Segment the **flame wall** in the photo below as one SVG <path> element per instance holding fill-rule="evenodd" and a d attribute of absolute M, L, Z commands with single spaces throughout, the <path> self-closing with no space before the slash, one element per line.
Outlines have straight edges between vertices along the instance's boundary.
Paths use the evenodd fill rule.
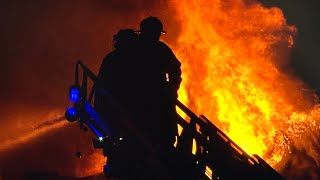
<path fill-rule="evenodd" d="M 172 5 L 176 10 L 182 30 L 175 49 L 183 65 L 183 83 L 180 92 L 180 98 L 199 114 L 204 114 L 215 124 L 224 131 L 247 152 L 258 154 L 274 167 L 297 149 L 306 151 L 310 159 L 314 161 L 312 166 L 320 164 L 319 153 L 319 145 L 316 139 L 319 135 L 320 111 L 317 97 L 300 79 L 291 75 L 289 66 L 290 52 L 293 45 L 296 28 L 287 24 L 282 12 L 279 8 L 267 8 L 257 1 L 234 0 L 230 1 L 215 0 L 209 1 L 178 1 L 172 0 Z M 312 174 L 317 174 L 315 170 Z"/>

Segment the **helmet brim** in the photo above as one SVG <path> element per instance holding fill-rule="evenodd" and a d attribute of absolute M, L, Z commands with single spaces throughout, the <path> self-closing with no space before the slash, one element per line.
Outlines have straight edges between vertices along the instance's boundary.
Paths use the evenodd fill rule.
<path fill-rule="evenodd" d="M 140 30 L 138 30 L 134 32 L 137 34 L 139 34 L 143 31 Z M 159 32 L 162 34 L 168 34 L 166 33 L 168 32 L 164 31 Z"/>

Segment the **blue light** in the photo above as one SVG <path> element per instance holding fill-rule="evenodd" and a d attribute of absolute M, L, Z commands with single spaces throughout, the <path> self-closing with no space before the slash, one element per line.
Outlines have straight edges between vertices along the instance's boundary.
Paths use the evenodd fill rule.
<path fill-rule="evenodd" d="M 78 118 L 78 113 L 76 109 L 72 107 L 71 107 L 67 109 L 65 115 L 65 116 L 68 121 L 73 122 L 77 120 Z"/>
<path fill-rule="evenodd" d="M 100 142 L 101 141 L 101 137 L 103 141 L 103 137 L 102 133 L 99 132 L 99 130 L 96 130 L 98 129 L 94 127 L 92 123 L 88 122 L 87 123 L 87 124 L 89 127 L 98 138 Z"/>
<path fill-rule="evenodd" d="M 70 89 L 69 94 L 69 98 L 73 103 L 74 101 L 74 103 L 79 101 L 80 99 L 80 92 L 79 88 L 72 86 Z"/>
<path fill-rule="evenodd" d="M 111 134 L 108 132 L 110 132 L 107 125 L 106 121 L 103 120 L 100 116 L 94 109 L 86 100 L 84 106 L 84 107 L 86 111 L 89 115 L 95 122 L 102 131 L 106 134 Z M 102 136 L 102 134 L 101 136 L 97 130 L 97 133 L 95 133 L 98 137 Z"/>
<path fill-rule="evenodd" d="M 69 114 L 73 116 L 74 116 L 78 113 L 77 112 L 74 108 L 71 107 L 67 109 L 68 114 Z"/>

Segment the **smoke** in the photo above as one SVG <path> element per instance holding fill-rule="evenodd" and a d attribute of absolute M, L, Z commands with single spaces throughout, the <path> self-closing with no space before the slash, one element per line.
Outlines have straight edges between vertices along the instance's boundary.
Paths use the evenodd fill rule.
<path fill-rule="evenodd" d="M 320 88 L 320 76 L 318 68 L 319 68 L 320 64 L 319 44 L 320 40 L 320 26 L 317 18 L 320 14 L 317 8 L 318 1 L 314 0 L 311 0 L 307 2 L 296 0 L 285 0 L 281 1 L 271 0 L 259 0 L 267 6 L 275 6 L 280 7 L 283 11 L 288 23 L 296 26 L 298 30 L 295 39 L 295 43 L 293 51 L 291 55 L 291 64 L 294 68 L 295 74 L 302 78 L 310 87 L 315 88 Z"/>
<path fill-rule="evenodd" d="M 137 1 L 129 0 L 120 2 L 112 0 L 95 0 L 91 1 L 81 0 L 64 1 L 60 0 L 48 3 L 38 0 L 30 1 L 12 1 L 2 2 L 0 20 L 4 26 L 0 29 L 1 43 L 1 79 L 2 88 L 1 99 L 5 99 L 6 101 L 23 103 L 60 105 L 66 103 L 66 89 L 73 80 L 73 76 L 74 62 L 79 59 L 83 60 L 96 72 L 105 54 L 112 49 L 112 36 L 121 28 L 132 28 L 137 29 L 140 20 L 147 15 L 160 15 L 161 8 L 165 8 L 165 3 L 160 1 L 153 1 L 141 0 Z M 166 22 L 169 18 L 164 18 Z"/>
<path fill-rule="evenodd" d="M 74 82 L 74 66 L 76 61 L 82 59 L 96 74 L 104 56 L 112 50 L 112 37 L 120 28 L 129 28 L 138 29 L 141 19 L 151 15 L 160 17 L 165 22 L 164 27 L 173 27 L 165 30 L 175 35 L 174 28 L 176 23 L 168 16 L 171 12 L 163 13 L 167 6 L 165 1 L 135 0 L 120 1 L 116 0 L 58 0 L 49 2 L 39 0 L 21 1 L 1 1 L 0 6 L 0 40 L 0 78 L 1 90 L 0 97 L 2 101 L 0 108 L 1 119 L 0 124 L 0 134 L 1 150 L 0 163 L 0 178 L 3 171 L 8 176 L 17 174 L 17 167 L 20 173 L 31 171 L 56 171 L 63 175 L 85 176 L 94 173 L 101 172 L 104 161 L 101 152 L 97 153 L 91 146 L 90 134 L 83 135 L 75 126 L 67 126 L 65 122 L 46 121 L 52 113 L 61 115 L 66 107 L 70 105 L 67 98 L 68 87 Z M 79 162 L 73 155 L 80 146 L 85 155 Z M 168 40 L 173 41 L 175 36 L 173 35 Z"/>

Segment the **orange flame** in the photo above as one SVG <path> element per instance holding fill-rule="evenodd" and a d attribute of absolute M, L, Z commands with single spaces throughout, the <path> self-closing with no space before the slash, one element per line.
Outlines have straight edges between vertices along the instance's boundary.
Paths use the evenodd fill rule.
<path fill-rule="evenodd" d="M 205 115 L 248 153 L 261 155 L 271 166 L 280 161 L 290 150 L 290 143 L 298 139 L 308 130 L 316 128 L 320 118 L 319 108 L 315 102 L 315 98 L 311 92 L 304 91 L 304 83 L 283 71 L 288 64 L 290 50 L 293 44 L 293 37 L 297 28 L 288 25 L 280 9 L 276 8 L 266 8 L 256 1 L 234 0 L 212 0 L 208 1 L 192 0 L 188 1 L 178 0 L 172 0 L 169 5 L 174 7 L 182 29 L 175 47 L 175 52 L 182 62 L 183 80 L 179 93 L 179 99 L 197 113 L 201 113 Z"/>

